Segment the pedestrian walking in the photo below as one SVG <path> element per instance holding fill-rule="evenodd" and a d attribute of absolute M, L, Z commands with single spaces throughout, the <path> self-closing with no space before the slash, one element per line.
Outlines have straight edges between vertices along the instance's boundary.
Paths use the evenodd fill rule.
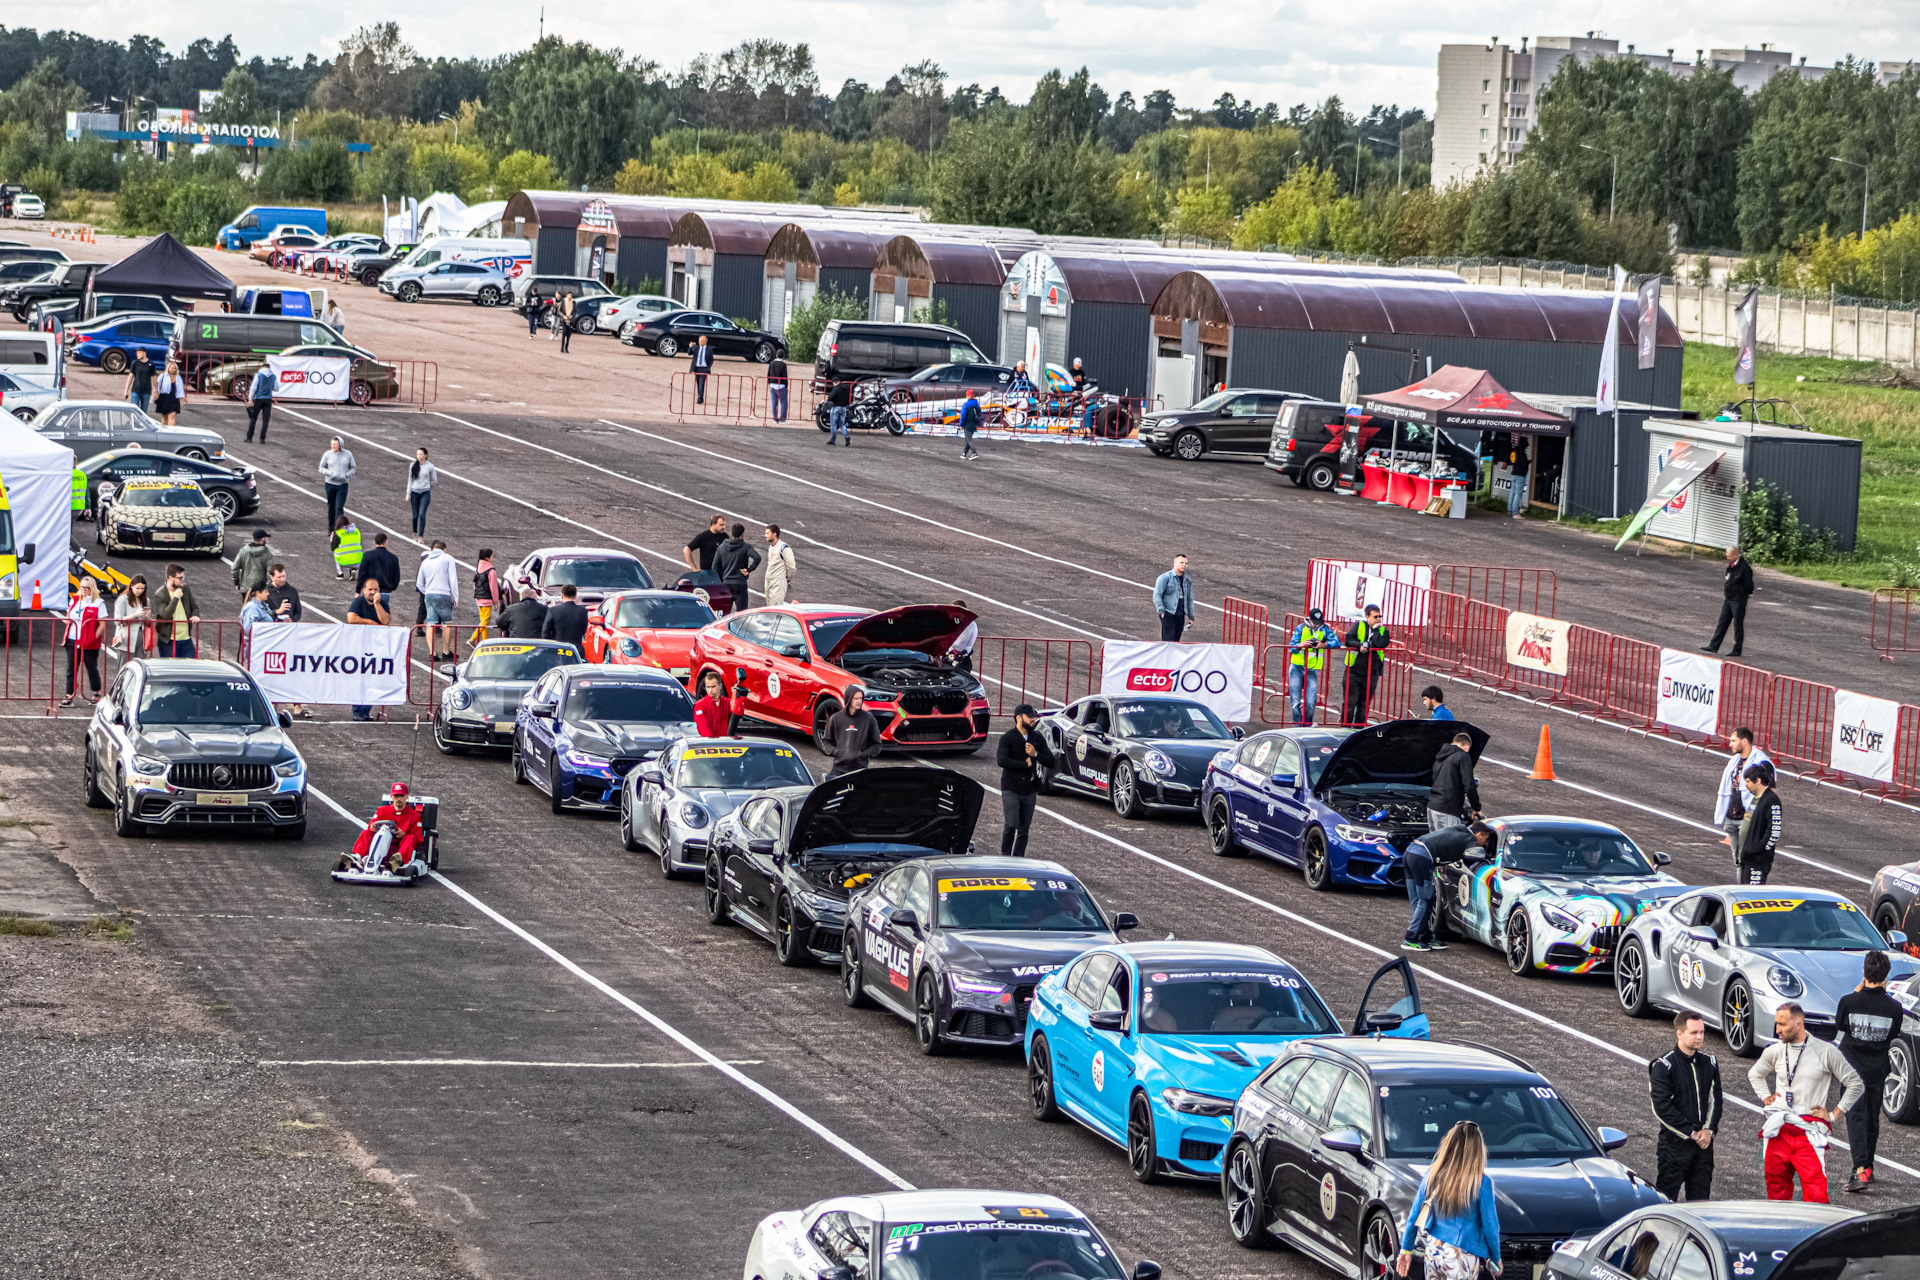
<path fill-rule="evenodd" d="M 546 610 L 540 634 L 542 638 L 559 641 L 581 648 L 589 625 L 588 611 L 577 603 L 577 589 L 572 583 L 561 586 L 561 601 Z"/>
<path fill-rule="evenodd" d="M 1462 824 L 1469 819 L 1477 821 L 1483 816 L 1475 775 L 1471 735 L 1461 731 L 1437 752 L 1432 769 L 1431 783 L 1426 802 L 1430 830 L 1435 831 Z"/>
<path fill-rule="evenodd" d="M 1766 884 L 1782 833 L 1782 807 L 1774 786 L 1775 776 L 1771 763 L 1748 765 L 1742 780 L 1751 799 L 1748 813 L 1743 823 L 1738 853 L 1738 883 L 1757 886 Z"/>
<path fill-rule="evenodd" d="M 1683 1190 L 1689 1203 L 1709 1200 L 1714 1166 L 1713 1142 L 1723 1115 L 1724 1100 L 1717 1060 L 1703 1051 L 1705 1023 L 1698 1013 L 1680 1013 L 1673 1022 L 1677 1047 L 1649 1063 L 1651 1108 L 1659 1124 L 1655 1187 L 1670 1200 L 1679 1201 Z"/>
<path fill-rule="evenodd" d="M 122 394 L 145 414 L 151 410 L 155 369 L 144 348 L 136 349 L 128 370 L 127 380 Z"/>
<path fill-rule="evenodd" d="M 697 736 L 708 738 L 737 736 L 738 720 L 745 710 L 746 688 L 744 681 L 745 669 L 736 666 L 736 678 L 739 684 L 735 694 L 729 698 L 721 674 L 710 670 L 704 673 L 701 684 L 704 696 L 694 703 L 694 719 Z"/>
<path fill-rule="evenodd" d="M 542 638 L 548 608 L 530 588 L 521 591 L 518 601 L 506 607 L 500 616 L 500 628 L 502 635 L 519 639 Z"/>
<path fill-rule="evenodd" d="M 730 597 L 729 612 L 736 612 L 749 606 L 750 600 L 748 575 L 761 564 L 762 558 L 744 538 L 745 526 L 739 522 L 731 526 L 728 539 L 717 549 L 713 561 L 713 571 L 729 589 Z"/>
<path fill-rule="evenodd" d="M 765 525 L 764 538 L 766 545 L 764 584 L 763 590 L 766 605 L 785 605 L 792 599 L 797 569 L 796 557 L 790 545 L 785 542 L 779 524 Z"/>
<path fill-rule="evenodd" d="M 1368 605 L 1364 611 L 1364 617 L 1349 633 L 1343 644 L 1347 675 L 1342 724 L 1364 727 L 1368 721 L 1371 699 L 1384 671 L 1385 661 L 1381 651 L 1391 644 L 1391 634 L 1382 623 L 1381 609 L 1376 605 Z"/>
<path fill-rule="evenodd" d="M 193 659 L 197 654 L 193 630 L 200 620 L 195 599 L 185 583 L 185 568 L 176 563 L 166 565 L 166 580 L 155 596 L 153 612 L 160 621 L 158 648 L 160 657 Z"/>
<path fill-rule="evenodd" d="M 493 619 L 503 613 L 508 597 L 507 589 L 492 561 L 493 552 L 491 548 L 481 548 L 478 553 L 473 581 L 473 597 L 477 608 L 478 624 L 469 639 L 469 649 L 479 644 L 490 634 Z"/>
<path fill-rule="evenodd" d="M 961 413 L 959 428 L 963 446 L 961 454 L 962 460 L 972 460 L 980 456 L 974 444 L 974 438 L 981 425 L 982 414 L 977 391 L 969 388 Z"/>
<path fill-rule="evenodd" d="M 363 559 L 361 533 L 349 517 L 344 514 L 338 517 L 330 537 L 330 550 L 336 566 L 336 579 L 344 579 L 351 575 L 355 577 L 358 590 L 358 569 Z"/>
<path fill-rule="evenodd" d="M 1429 719 L 1451 721 L 1455 719 L 1452 711 L 1444 703 L 1445 694 L 1441 686 L 1431 685 L 1423 689 L 1421 696 L 1424 708 L 1429 712 Z"/>
<path fill-rule="evenodd" d="M 257 527 L 252 531 L 252 541 L 233 556 L 231 575 L 233 583 L 244 602 L 256 588 L 265 586 L 270 576 L 270 566 L 278 556 L 268 544 L 268 533 L 265 528 Z"/>
<path fill-rule="evenodd" d="M 368 579 L 377 581 L 380 605 L 390 608 L 390 596 L 397 588 L 401 574 L 401 566 L 397 556 L 386 547 L 387 537 L 386 532 L 376 532 L 373 539 L 374 546 L 364 554 L 355 577 L 355 592 L 360 592 Z"/>
<path fill-rule="evenodd" d="M 318 461 L 318 472 L 325 491 L 328 513 L 328 528 L 337 528 L 339 520 L 344 516 L 349 490 L 349 483 L 356 470 L 354 455 L 344 448 L 341 437 L 334 436 Z"/>
<path fill-rule="evenodd" d="M 135 575 L 115 603 L 114 613 L 116 625 L 113 644 L 126 660 L 153 656 L 156 646 L 153 605 L 145 575 Z"/>
<path fill-rule="evenodd" d="M 874 716 L 864 708 L 864 692 L 857 687 L 848 689 L 845 707 L 829 716 L 826 728 L 828 740 L 832 744 L 831 755 L 832 765 L 827 775 L 828 780 L 837 775 L 866 769 L 871 761 L 879 755 L 882 748 L 880 727 Z"/>
<path fill-rule="evenodd" d="M 1193 618 L 1193 582 L 1187 572 L 1188 558 L 1184 553 L 1173 557 L 1172 567 L 1157 578 L 1154 588 L 1154 603 L 1160 621 L 1162 641 L 1175 642 L 1180 641 L 1185 628 Z"/>
<path fill-rule="evenodd" d="M 785 423 L 788 415 L 789 393 L 789 377 L 787 364 L 783 356 L 777 354 L 767 367 L 767 383 L 770 414 L 774 424 Z"/>
<path fill-rule="evenodd" d="M 1402 943 L 1402 950 L 1415 951 L 1446 950 L 1448 944 L 1438 936 L 1437 882 L 1435 868 L 1438 862 L 1460 862 L 1470 847 L 1490 848 L 1493 841 L 1493 829 L 1477 821 L 1470 826 L 1456 825 L 1436 829 L 1408 844 L 1404 857 L 1410 918 Z"/>
<path fill-rule="evenodd" d="M 977 619 L 969 622 L 956 638 L 948 650 L 948 658 L 958 669 L 970 675 L 973 670 L 973 656 L 978 643 L 979 633 Z M 954 600 L 955 607 L 965 609 L 967 606 L 965 600 Z"/>
<path fill-rule="evenodd" d="M 560 352 L 564 354 L 569 353 L 570 340 L 574 332 L 574 300 L 572 291 L 568 290 L 561 293 L 556 316 L 556 328 L 560 338 Z"/>
<path fill-rule="evenodd" d="M 1428 1280 L 1477 1280 L 1483 1261 L 1495 1278 L 1501 1274 L 1501 1240 L 1496 1196 L 1492 1180 L 1485 1172 L 1486 1150 L 1483 1134 L 1475 1121 L 1457 1121 L 1439 1141 L 1435 1155 L 1410 1207 L 1395 1266 L 1397 1276 L 1408 1276 L 1416 1247 L 1424 1241 L 1424 1273 Z"/>
<path fill-rule="evenodd" d="M 827 444 L 831 447 L 837 438 L 842 439 L 844 444 L 850 447 L 850 432 L 849 421 L 852 398 L 851 382 L 843 380 L 835 382 L 830 388 L 828 395 L 829 432 Z"/>
<path fill-rule="evenodd" d="M 1831 1199 L 1823 1160 L 1834 1115 L 1862 1100 L 1865 1083 L 1836 1047 L 1807 1033 L 1803 1008 L 1796 1002 L 1780 1005 L 1775 1014 L 1776 1043 L 1768 1047 L 1749 1071 L 1749 1082 L 1765 1109 L 1761 1133 L 1764 1149 L 1763 1166 L 1768 1200 L 1792 1201 L 1796 1175 L 1805 1202 L 1829 1203 Z M 1836 1083 L 1843 1092 L 1837 1106 L 1829 1109 L 1828 1104 Z"/>
<path fill-rule="evenodd" d="M 1903 1032 L 1904 1007 L 1885 990 L 1891 966 L 1887 952 L 1873 951 L 1864 954 L 1862 983 L 1837 1003 L 1835 1022 L 1841 1053 L 1863 1081 L 1863 1094 L 1847 1111 L 1847 1134 L 1853 1171 L 1844 1190 L 1850 1193 L 1866 1192 L 1873 1182 L 1879 1130 L 1886 1083 L 1891 1069 L 1890 1046 Z"/>
<path fill-rule="evenodd" d="M 1312 607 L 1306 620 L 1297 626 L 1289 638 L 1288 693 L 1296 725 L 1312 725 L 1318 705 L 1320 686 L 1324 671 L 1328 650 L 1340 648 L 1340 640 L 1336 632 L 1325 624 L 1323 610 Z"/>
<path fill-rule="evenodd" d="M 1735 546 L 1726 550 L 1727 565 L 1723 581 L 1723 604 L 1713 636 L 1702 651 L 1717 653 L 1730 625 L 1734 633 L 1729 657 L 1741 657 L 1744 644 L 1744 622 L 1748 600 L 1757 589 L 1752 567 L 1739 547 Z"/>
<path fill-rule="evenodd" d="M 435 539 L 423 557 L 416 575 L 416 588 L 425 606 L 424 620 L 429 654 L 437 661 L 455 662 L 459 661 L 455 615 L 459 606 L 458 563 L 447 553 L 445 540 Z M 444 641 L 445 651 L 440 648 Z"/>
<path fill-rule="evenodd" d="M 708 343 L 707 337 L 701 336 L 691 351 L 690 364 L 696 387 L 696 403 L 703 404 L 707 378 L 713 367 L 713 352 Z"/>
<path fill-rule="evenodd" d="M 1723 842 L 1737 859 L 1740 846 L 1741 829 L 1748 810 L 1748 797 L 1743 784 L 1744 770 L 1752 765 L 1763 763 L 1771 765 L 1770 759 L 1755 746 L 1753 729 L 1740 725 L 1726 739 L 1730 753 L 1721 776 L 1715 802 L 1713 821 L 1724 833 Z"/>
<path fill-rule="evenodd" d="M 174 426 L 187 397 L 186 385 L 181 375 L 178 361 L 170 355 L 159 378 L 154 385 L 154 411 L 164 426 Z"/>
<path fill-rule="evenodd" d="M 1044 777 L 1056 764 L 1054 754 L 1042 735 L 1036 732 L 1039 713 L 1031 704 L 1024 703 L 1015 708 L 1013 726 L 1001 736 L 997 749 L 1003 817 L 1001 851 L 1003 856 L 1025 857 L 1038 794 Z"/>
<path fill-rule="evenodd" d="M 543 299 L 542 305 L 543 311 L 543 324 L 547 327 L 549 342 L 555 341 L 558 337 L 559 321 L 558 296 L 554 295 Z"/>
<path fill-rule="evenodd" d="M 437 479 L 437 470 L 429 460 L 429 452 L 424 446 L 416 449 L 415 460 L 410 464 L 408 487 L 413 533 L 416 537 L 424 537 L 426 533 L 426 518 L 433 486 Z"/>
<path fill-rule="evenodd" d="M 528 297 L 523 306 L 528 325 L 529 340 L 536 338 L 542 321 L 542 309 L 541 300 L 535 297 Z"/>
<path fill-rule="evenodd" d="M 78 578 L 78 589 L 69 602 L 65 640 L 67 651 L 67 696 L 59 703 L 63 707 L 72 706 L 79 692 L 78 677 L 82 667 L 86 673 L 91 700 L 98 700 L 101 691 L 100 652 L 105 639 L 107 614 L 95 580 L 91 575 L 83 574 Z"/>
<path fill-rule="evenodd" d="M 682 559 L 690 570 L 701 571 L 712 571 L 716 550 L 727 541 L 726 518 L 717 512 L 710 517 L 705 530 L 691 538 L 683 548 Z"/>
<path fill-rule="evenodd" d="M 248 426 L 246 439 L 249 443 L 253 440 L 257 423 L 261 443 L 266 442 L 277 385 L 277 374 L 265 364 L 250 379 L 247 394 L 247 412 Z"/>
<path fill-rule="evenodd" d="M 391 618 L 377 580 L 369 576 L 362 584 L 360 593 L 349 606 L 345 620 L 348 625 L 361 625 L 386 626 L 390 624 Z M 352 720 L 364 722 L 372 719 L 371 705 L 355 705 L 350 708 Z"/>

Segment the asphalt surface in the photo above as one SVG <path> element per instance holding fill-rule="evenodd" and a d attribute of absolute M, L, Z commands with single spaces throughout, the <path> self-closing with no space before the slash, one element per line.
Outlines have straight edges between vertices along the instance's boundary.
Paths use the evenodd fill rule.
<path fill-rule="evenodd" d="M 205 1001 L 223 1003 L 246 1050 L 290 1076 L 492 1274 L 734 1275 L 758 1218 L 832 1194 L 889 1185 L 986 1185 L 1063 1194 L 1109 1231 L 1127 1261 L 1151 1256 L 1179 1276 L 1309 1276 L 1318 1270 L 1295 1254 L 1252 1255 L 1233 1246 L 1211 1187 L 1137 1187 L 1119 1151 L 1077 1127 L 1030 1120 L 1017 1054 L 918 1056 L 908 1026 L 879 1011 L 849 1012 L 830 973 L 785 970 L 744 930 L 705 924 L 695 883 L 664 883 L 651 859 L 623 854 L 611 820 L 550 815 L 538 794 L 514 786 L 503 757 L 443 758 L 405 715 L 374 726 L 333 717 L 295 730 L 317 791 L 359 815 L 398 777 L 443 800 L 442 879 L 406 892 L 343 888 L 324 874 L 358 826 L 316 796 L 306 843 L 114 838 L 106 813 L 80 808 L 80 724 L 74 714 L 9 722 L 30 749 L 8 790 L 60 826 L 69 859 L 91 889 L 127 912 Z M 641 413 L 573 420 L 281 408 L 268 443 L 247 445 L 239 409 L 201 406 L 241 459 L 262 470 L 263 521 L 311 607 L 338 615 L 348 594 L 331 580 L 314 459 L 338 430 L 360 463 L 348 503 L 365 530 L 387 526 L 406 565 L 405 459 L 425 444 L 442 474 L 427 524 L 463 562 L 489 544 L 505 564 L 542 545 L 621 545 L 666 570 L 709 512 L 784 526 L 800 560 L 800 598 L 870 606 L 966 598 L 988 636 L 1153 637 L 1149 585 L 1173 552 L 1189 552 L 1206 600 L 1232 593 L 1295 608 L 1310 555 L 1558 567 L 1560 615 L 1683 645 L 1712 623 L 1719 570 L 1684 558 L 1615 556 L 1586 535 L 1501 520 L 1432 521 L 1306 495 L 1255 466 L 1164 462 L 1137 451 L 988 443 L 982 462 L 961 463 L 956 440 L 865 438 L 829 453 L 817 432 L 659 425 Z M 1299 965 L 1343 1017 L 1398 945 L 1407 905 L 1393 896 L 1310 892 L 1294 872 L 1254 859 L 1213 858 L 1197 820 L 1174 816 L 1127 823 L 1088 799 L 1043 799 L 1032 851 L 1072 866 L 1105 907 L 1139 914 L 1142 937 L 1214 938 L 1267 945 Z M 1708 819 L 1716 758 L 1454 685 L 1455 713 L 1493 733 L 1480 780 L 1489 813 L 1557 812 L 1621 824 L 1694 884 L 1724 881 L 1730 866 Z M 1538 1065 L 1589 1120 L 1633 1134 L 1621 1157 L 1650 1178 L 1654 1143 L 1643 1062 L 1673 1044 L 1665 1020 L 1625 1020 L 1606 980 L 1514 979 L 1493 951 L 1460 943 L 1416 966 L 1436 1035 L 1498 1045 Z M 1912 856 L 1912 813 L 1824 788 L 1786 783 L 1788 846 L 1774 881 L 1858 892 L 1879 865 Z M 1768 577 L 1779 620 L 1756 606 L 1749 658 L 1848 671 L 1846 660 L 1802 648 L 1806 630 L 1859 597 Z M 1720 1139 L 1716 1195 L 1763 1195 L 1753 1114 L 1730 1107 Z M 1885 1128 L 1881 1202 L 1907 1201 L 1920 1177 L 1920 1132 Z M 1541 723 L 1552 724 L 1560 784 L 1525 780 Z M 227 571 L 213 563 L 190 570 L 209 618 Z M 1862 642 L 1853 669 L 1893 688 Z M 944 760 L 993 786 L 985 757 Z M 1744 1096 L 1745 1063 L 1726 1058 L 1729 1092 Z M 999 826 L 990 800 L 979 836 L 985 850 Z M 1216 613 L 1191 638 L 1218 638 Z"/>

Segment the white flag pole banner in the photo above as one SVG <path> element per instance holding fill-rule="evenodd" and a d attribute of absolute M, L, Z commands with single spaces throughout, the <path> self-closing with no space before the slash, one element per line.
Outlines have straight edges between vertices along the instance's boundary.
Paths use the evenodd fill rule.
<path fill-rule="evenodd" d="M 266 365 L 275 375 L 277 382 L 275 399 L 337 402 L 347 400 L 349 391 L 351 362 L 347 357 L 331 357 L 268 355 Z"/>
<path fill-rule="evenodd" d="M 349 705 L 394 705 L 406 702 L 409 628 L 273 622 L 254 624 L 248 636 L 248 669 L 271 702 Z"/>
<path fill-rule="evenodd" d="M 1371 574 L 1352 567 L 1338 567 L 1335 573 L 1333 598 L 1327 611 L 1332 617 L 1355 622 L 1363 620 L 1366 606 L 1379 606 L 1388 627 L 1427 625 L 1428 595 L 1431 584 L 1431 569 L 1425 566 L 1384 565 L 1385 574 Z"/>
<path fill-rule="evenodd" d="M 1509 664 L 1561 676 L 1569 673 L 1570 624 L 1561 620 L 1516 611 L 1508 614 L 1506 625 L 1506 657 Z"/>
<path fill-rule="evenodd" d="M 1709 735 L 1717 733 L 1724 662 L 1699 653 L 1662 648 L 1656 714 L 1657 722 Z"/>
<path fill-rule="evenodd" d="M 1833 733 L 1830 760 L 1831 766 L 1854 775 L 1880 781 L 1892 781 L 1894 769 L 1894 752 L 1899 713 L 1899 703 L 1837 689 L 1834 694 Z"/>
<path fill-rule="evenodd" d="M 1251 719 L 1254 654 L 1252 646 L 1109 640 L 1104 643 L 1101 692 L 1108 695 L 1159 694 L 1182 696 L 1204 705 L 1226 722 L 1243 722 Z"/>

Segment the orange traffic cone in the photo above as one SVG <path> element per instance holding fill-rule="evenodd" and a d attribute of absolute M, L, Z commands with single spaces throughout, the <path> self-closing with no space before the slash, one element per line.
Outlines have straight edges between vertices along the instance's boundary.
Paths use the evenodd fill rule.
<path fill-rule="evenodd" d="M 34 611 L 39 611 L 43 608 L 40 581 L 35 579 L 31 598 L 30 609 Z"/>
<path fill-rule="evenodd" d="M 1557 780 L 1553 768 L 1550 729 L 1548 725 L 1542 724 L 1535 760 L 1530 776 L 1531 780 Z"/>

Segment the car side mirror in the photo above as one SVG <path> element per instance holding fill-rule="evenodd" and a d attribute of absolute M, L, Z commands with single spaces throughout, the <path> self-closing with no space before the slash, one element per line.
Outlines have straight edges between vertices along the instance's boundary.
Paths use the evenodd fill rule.
<path fill-rule="evenodd" d="M 1328 1150 L 1352 1154 L 1363 1152 L 1365 1148 L 1365 1139 L 1357 1129 L 1347 1128 L 1323 1133 L 1319 1139 L 1320 1144 Z"/>
<path fill-rule="evenodd" d="M 1618 1129 L 1609 1127 L 1600 1127 L 1598 1133 L 1601 1147 L 1605 1151 L 1613 1151 L 1624 1145 L 1628 1140 L 1628 1134 Z"/>
<path fill-rule="evenodd" d="M 457 680 L 458 674 L 458 670 L 456 664 L 441 664 L 438 669 L 439 674 L 445 679 L 451 682 Z"/>
<path fill-rule="evenodd" d="M 1661 866 L 1666 866 L 1671 864 L 1673 860 L 1670 854 L 1659 851 L 1655 851 L 1652 856 L 1656 865 Z"/>
<path fill-rule="evenodd" d="M 1891 947 L 1896 949 L 1903 948 L 1907 942 L 1907 934 L 1900 930 L 1889 930 L 1885 935 Z"/>
<path fill-rule="evenodd" d="M 655 785 L 664 785 L 664 775 L 661 769 L 651 766 L 646 766 L 637 771 L 640 782 Z"/>
<path fill-rule="evenodd" d="M 1150 1260 L 1142 1260 L 1136 1266 L 1132 1275 L 1132 1280 L 1159 1280 L 1163 1273 L 1159 1264 Z"/>
<path fill-rule="evenodd" d="M 895 910 L 890 917 L 890 921 L 895 927 L 916 932 L 920 929 L 916 911 L 908 907 L 900 907 Z"/>
<path fill-rule="evenodd" d="M 850 1265 L 843 1263 L 819 1274 L 819 1280 L 856 1280 L 856 1274 Z"/>
<path fill-rule="evenodd" d="M 1373 1011 L 1366 1014 L 1365 1025 L 1369 1032 L 1381 1034 L 1399 1029 L 1405 1020 L 1401 1015 L 1390 1011 Z"/>
<path fill-rule="evenodd" d="M 289 712 L 283 711 L 276 712 L 276 720 L 280 728 L 285 729 L 290 729 L 293 725 L 293 718 Z"/>
<path fill-rule="evenodd" d="M 557 703 L 552 701 L 543 701 L 533 704 L 529 709 L 532 716 L 543 718 L 550 718 L 555 715 L 557 708 Z"/>
<path fill-rule="evenodd" d="M 1096 1029 L 1113 1032 L 1124 1032 L 1127 1024 L 1127 1013 L 1122 1010 L 1103 1010 L 1091 1013 L 1089 1017 L 1089 1025 Z"/>
<path fill-rule="evenodd" d="M 1134 913 L 1124 911 L 1115 913 L 1112 923 L 1112 927 L 1116 932 L 1130 930 L 1137 928 L 1140 922 Z"/>
<path fill-rule="evenodd" d="M 1688 927 L 1686 931 L 1688 938 L 1718 950 L 1720 943 L 1720 938 L 1710 926 L 1702 925 L 1694 925 Z"/>
<path fill-rule="evenodd" d="M 771 839 L 750 839 L 747 844 L 747 849 L 750 854 L 761 856 L 769 856 L 775 853 L 775 841 Z"/>
<path fill-rule="evenodd" d="M 1244 738 L 1244 729 L 1239 726 L 1232 726 L 1231 731 L 1232 737 L 1236 740 L 1240 740 Z"/>
<path fill-rule="evenodd" d="M 1493 857 L 1493 851 L 1476 843 L 1467 846 L 1463 852 L 1463 857 L 1466 861 L 1475 862 L 1483 862 Z"/>
<path fill-rule="evenodd" d="M 1271 781 L 1276 785 L 1288 789 L 1294 788 L 1297 784 L 1297 776 L 1292 774 L 1274 774 Z"/>

